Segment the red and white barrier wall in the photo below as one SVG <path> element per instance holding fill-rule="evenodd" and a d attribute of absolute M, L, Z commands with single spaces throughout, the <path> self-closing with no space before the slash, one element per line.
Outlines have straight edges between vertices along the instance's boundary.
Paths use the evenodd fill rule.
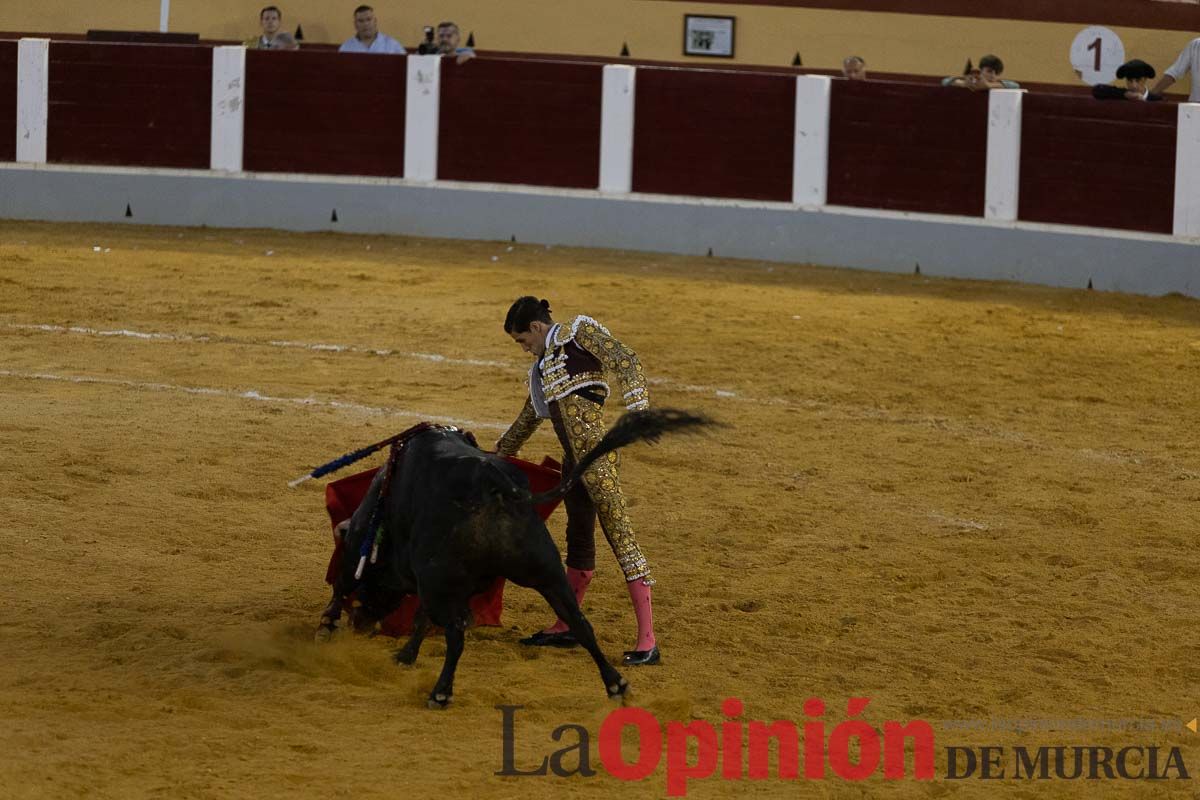
<path fill-rule="evenodd" d="M 327 51 L 272 52 L 230 47 L 130 45 L 26 39 L 0 42 L 0 127 L 16 134 L 0 138 L 0 160 L 17 164 L 202 170 L 213 176 L 250 181 L 315 176 L 363 176 L 393 180 L 397 187 L 451 188 L 466 183 L 553 197 L 556 190 L 578 190 L 614 200 L 663 196 L 684 203 L 766 204 L 773 208 L 904 221 L 918 215 L 946 215 L 945 224 L 1085 226 L 1097 237 L 1132 231 L 1163 235 L 1200 255 L 1200 163 L 1200 104 L 1105 103 L 1086 97 L 1003 91 L 976 94 L 925 84 L 844 81 L 819 76 L 533 60 L 479 58 L 462 65 L 438 57 L 345 55 Z M 882 268 L 858 261 L 821 262 Z M 780 250 L 780 260 L 806 256 Z"/>

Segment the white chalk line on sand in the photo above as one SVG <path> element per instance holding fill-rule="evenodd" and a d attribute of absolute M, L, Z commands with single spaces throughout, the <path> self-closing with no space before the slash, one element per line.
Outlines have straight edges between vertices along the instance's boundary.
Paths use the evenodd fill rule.
<path fill-rule="evenodd" d="M 282 340 L 274 340 L 266 342 L 228 337 L 135 331 L 126 329 L 104 330 L 79 326 L 65 326 L 45 324 L 22 324 L 10 323 L 6 327 L 17 330 L 25 330 L 54 333 L 66 333 L 102 337 L 119 337 L 150 341 L 252 345 L 302 349 L 323 352 L 347 352 L 388 357 L 392 356 L 439 363 L 506 368 L 514 366 L 506 362 L 476 359 L 460 359 L 432 353 L 413 352 L 335 344 L 298 342 Z"/>
<path fill-rule="evenodd" d="M 444 365 L 486 366 L 515 370 L 526 368 L 515 363 L 457 358 L 436 354 L 409 352 L 388 349 L 324 343 L 312 343 L 284 340 L 263 341 L 230 337 L 140 331 L 125 329 L 105 330 L 82 326 L 6 323 L 8 329 L 102 337 L 120 337 L 143 341 L 205 343 L 296 348 L 317 352 L 354 353 L 417 359 Z M 649 378 L 648 383 L 665 389 L 705 395 L 754 405 L 805 409 L 817 412 L 837 412 L 850 419 L 869 420 L 919 426 L 1031 445 L 1036 444 L 1030 437 L 1018 432 L 1005 431 L 969 423 L 954 423 L 943 417 L 915 417 L 877 408 L 834 403 L 810 399 L 759 398 L 709 386 L 680 383 L 661 378 Z"/>
<path fill-rule="evenodd" d="M 1048 445 L 1025 433 L 972 422 L 957 421 L 946 417 L 916 415 L 879 408 L 811 399 L 759 398 L 716 387 L 681 383 L 661 378 L 649 378 L 648 383 L 665 389 L 705 395 L 754 405 L 805 409 L 816 412 L 836 412 L 854 420 L 863 420 L 921 427 L 1045 450 Z M 117 337 L 148 341 L 229 344 L 303 349 L 316 352 L 353 353 L 414 359 L 445 365 L 480 366 L 516 370 L 525 368 L 510 362 L 449 357 L 445 355 L 349 345 L 274 340 L 267 342 L 229 337 L 139 331 L 127 329 L 105 330 L 81 326 L 6 323 L 8 329 L 105 337 Z M 425 419 L 459 425 L 504 430 L 504 425 L 450 419 L 440 415 L 425 415 L 404 410 L 396 410 L 338 401 L 322 401 L 309 398 L 273 398 L 278 403 L 314 405 Z M 192 394 L 221 393 L 226 390 L 208 390 L 163 386 Z M 1096 451 L 1067 449 L 1077 457 L 1095 459 Z M 1139 464 L 1138 458 L 1120 456 L 1115 460 Z M 1147 458 L 1162 458 L 1161 454 L 1145 453 Z M 129 385 L 151 387 L 155 385 L 124 382 Z"/>
<path fill-rule="evenodd" d="M 198 387 L 156 382 L 147 382 L 125 379 L 43 373 L 24 372 L 0 369 L 0 376 L 19 379 L 121 387 L 147 391 L 175 392 L 192 395 L 244 400 L 280 405 L 291 405 L 323 408 L 377 415 L 402 417 L 455 425 L 460 427 L 478 429 L 506 430 L 508 425 L 457 418 L 411 410 L 370 406 L 357 403 L 309 397 L 301 398 L 273 396 L 253 389 L 245 390 L 232 390 L 209 387 Z"/>
<path fill-rule="evenodd" d="M 446 356 L 441 354 L 326 343 L 313 343 L 283 340 L 261 341 L 228 337 L 136 331 L 127 329 L 105 330 L 79 326 L 64 326 L 48 324 L 26 324 L 10 323 L 5 326 L 10 329 L 54 333 L 63 333 L 101 337 L 120 337 L 148 341 L 231 344 L 301 349 L 317 352 L 352 353 L 404 358 L 448 365 L 477 366 L 516 370 L 525 368 L 512 362 Z M 725 399 L 740 399 L 765 405 L 784 404 L 786 400 L 746 398 L 731 390 L 701 385 L 680 383 L 661 378 L 649 378 L 648 383 L 670 389 L 692 393 L 706 394 Z"/>

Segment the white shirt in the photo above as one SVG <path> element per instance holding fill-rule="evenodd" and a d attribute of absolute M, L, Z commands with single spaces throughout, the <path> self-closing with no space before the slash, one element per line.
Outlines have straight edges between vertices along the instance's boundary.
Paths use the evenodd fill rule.
<path fill-rule="evenodd" d="M 529 383 L 532 403 L 538 418 L 550 418 L 549 408 L 541 381 L 541 363 L 547 353 L 551 352 L 551 347 L 554 335 L 562 323 L 557 323 L 551 327 L 546 336 L 544 353 L 542 357 L 535 360 L 529 375 Z"/>
<path fill-rule="evenodd" d="M 1175 63 L 1163 72 L 1178 80 L 1191 71 L 1191 89 L 1188 102 L 1200 102 L 1200 37 L 1191 41 L 1181 52 Z"/>
<path fill-rule="evenodd" d="M 369 46 L 365 45 L 355 36 L 343 43 L 339 48 L 339 52 L 373 53 L 380 54 L 405 54 L 406 50 L 399 41 L 382 33 L 377 33 L 376 37 Z"/>

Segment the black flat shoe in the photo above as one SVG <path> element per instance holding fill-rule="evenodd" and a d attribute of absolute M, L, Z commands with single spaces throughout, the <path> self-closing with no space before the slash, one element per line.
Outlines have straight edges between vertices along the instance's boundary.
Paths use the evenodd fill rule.
<path fill-rule="evenodd" d="M 567 648 L 576 646 L 578 643 L 573 634 L 569 631 L 554 633 L 549 633 L 540 631 L 528 637 L 519 640 L 519 644 L 530 646 L 546 646 Z"/>
<path fill-rule="evenodd" d="M 626 651 L 623 660 L 623 664 L 627 666 L 643 666 L 656 665 L 660 664 L 661 656 L 659 648 L 655 646 L 649 650 L 641 651 Z"/>

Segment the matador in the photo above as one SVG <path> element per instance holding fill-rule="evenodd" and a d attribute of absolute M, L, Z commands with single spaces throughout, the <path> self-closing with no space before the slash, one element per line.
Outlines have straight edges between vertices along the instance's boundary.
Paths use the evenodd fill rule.
<path fill-rule="evenodd" d="M 505 331 L 535 359 L 529 374 L 529 394 L 519 415 L 497 444 L 497 453 L 514 456 L 545 418 L 550 419 L 564 452 L 564 474 L 597 444 L 606 433 L 601 410 L 611 394 L 606 375 L 617 377 L 626 409 L 639 410 L 650 407 L 643 368 L 635 352 L 612 336 L 607 328 L 588 316 L 578 316 L 566 323 L 553 323 L 548 302 L 528 295 L 517 300 L 506 315 Z M 566 576 L 580 604 L 595 571 L 595 526 L 597 518 L 624 576 L 637 620 L 638 638 L 634 649 L 625 653 L 625 665 L 657 665 L 661 658 L 653 630 L 650 568 L 631 527 L 618 475 L 619 455 L 614 451 L 585 471 L 582 481 L 563 499 L 567 512 Z M 569 647 L 577 643 L 564 622 L 560 621 L 521 641 L 524 645 Z"/>

